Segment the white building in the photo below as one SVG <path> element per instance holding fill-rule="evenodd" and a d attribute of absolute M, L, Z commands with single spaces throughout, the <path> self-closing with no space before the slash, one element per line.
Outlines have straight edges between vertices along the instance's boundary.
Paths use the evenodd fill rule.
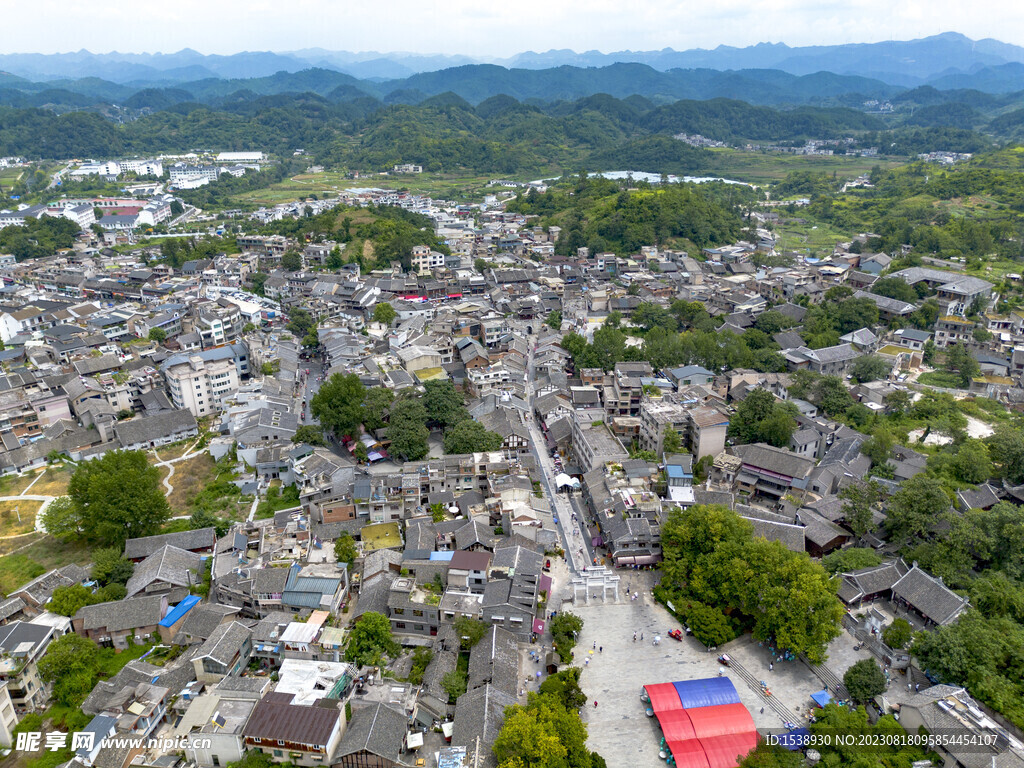
<path fill-rule="evenodd" d="M 133 160 L 125 160 L 119 161 L 122 174 L 130 172 L 142 176 L 150 176 L 161 177 L 165 174 L 162 162 L 158 160 L 148 159 L 137 159 Z"/>
<path fill-rule="evenodd" d="M 440 268 L 445 266 L 445 255 L 439 252 L 431 250 L 428 246 L 423 245 L 413 246 L 411 260 L 411 264 L 414 270 L 421 272 L 436 268 Z"/>
<path fill-rule="evenodd" d="M 264 157 L 263 152 L 223 152 L 218 155 L 216 159 L 218 163 L 231 163 L 235 164 L 242 163 L 257 163 L 263 161 Z"/>
<path fill-rule="evenodd" d="M 165 372 L 171 400 L 176 408 L 187 409 L 197 418 L 219 410 L 219 403 L 222 398 L 237 391 L 240 385 L 236 366 L 233 359 L 205 360 L 198 355 L 193 355 L 185 362 L 170 366 Z"/>
<path fill-rule="evenodd" d="M 220 166 L 203 166 L 178 163 L 169 169 L 170 184 L 187 189 L 186 185 L 193 185 L 197 186 L 217 180 L 221 171 Z"/>

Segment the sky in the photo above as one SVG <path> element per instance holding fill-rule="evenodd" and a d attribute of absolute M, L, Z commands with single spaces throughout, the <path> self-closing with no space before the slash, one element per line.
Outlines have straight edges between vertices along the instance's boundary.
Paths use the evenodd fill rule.
<path fill-rule="evenodd" d="M 543 51 L 555 48 L 602 51 L 713 48 L 720 44 L 744 46 L 762 42 L 783 42 L 792 46 L 911 39 L 954 30 L 975 39 L 988 37 L 1024 46 L 1024 3 L 1007 0 L 685 0 L 519 0 L 500 2 L 473 0 L 244 0 L 175 0 L 140 5 L 136 0 L 95 0 L 88 2 L 37 0 L 31 3 L 5 2 L 3 27 L 0 31 L 0 51 L 7 53 L 55 53 L 86 49 L 93 52 L 174 52 L 187 47 L 205 54 L 228 54 L 240 51 L 290 51 L 316 47 L 332 50 L 463 54 L 476 57 L 504 57 L 526 50 Z"/>

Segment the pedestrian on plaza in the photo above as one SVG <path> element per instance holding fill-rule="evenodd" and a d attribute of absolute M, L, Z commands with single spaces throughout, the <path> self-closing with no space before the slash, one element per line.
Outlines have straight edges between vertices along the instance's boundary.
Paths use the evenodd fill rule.
<path fill-rule="evenodd" d="M 633 636 L 633 642 L 636 642 L 637 638 L 637 633 L 638 632 L 634 631 Z"/>
<path fill-rule="evenodd" d="M 773 669 L 773 664 L 771 661 L 769 664 L 769 671 L 772 671 Z"/>
<path fill-rule="evenodd" d="M 589 666 L 590 657 L 586 657 L 585 660 L 585 666 Z"/>
<path fill-rule="evenodd" d="M 919 692 L 920 688 L 920 684 L 917 684 L 915 687 L 915 692 Z"/>
<path fill-rule="evenodd" d="M 643 633 L 641 633 L 640 638 L 641 642 L 643 641 L 644 637 Z"/>
<path fill-rule="evenodd" d="M 762 706 L 759 713 L 764 714 L 764 707 Z"/>
<path fill-rule="evenodd" d="M 599 646 L 599 653 L 603 653 L 603 646 Z"/>
<path fill-rule="evenodd" d="M 593 649 L 597 650 L 597 647 L 596 640 L 593 644 Z"/>
<path fill-rule="evenodd" d="M 594 702 L 594 707 L 597 708 L 598 706 L 598 702 L 596 699 Z"/>

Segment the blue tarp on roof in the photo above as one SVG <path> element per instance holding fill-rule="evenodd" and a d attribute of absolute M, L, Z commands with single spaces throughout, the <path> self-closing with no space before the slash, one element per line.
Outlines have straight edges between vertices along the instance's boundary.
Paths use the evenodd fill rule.
<path fill-rule="evenodd" d="M 666 465 L 666 469 L 667 477 L 672 478 L 677 478 L 681 479 L 685 477 L 681 466 L 677 465 L 670 464 Z"/>
<path fill-rule="evenodd" d="M 824 689 L 811 695 L 812 700 L 820 707 L 825 707 L 832 699 L 827 689 Z"/>
<path fill-rule="evenodd" d="M 159 622 L 159 626 L 168 628 L 171 627 L 187 614 L 193 607 L 200 603 L 201 597 L 194 595 L 189 595 L 168 612 L 164 618 Z"/>
<path fill-rule="evenodd" d="M 454 551 L 431 551 L 429 557 L 429 561 L 450 561 L 455 553 Z"/>
<path fill-rule="evenodd" d="M 741 703 L 739 696 L 731 680 L 726 677 L 717 677 L 704 679 L 681 681 L 673 683 L 683 708 L 685 709 Z"/>

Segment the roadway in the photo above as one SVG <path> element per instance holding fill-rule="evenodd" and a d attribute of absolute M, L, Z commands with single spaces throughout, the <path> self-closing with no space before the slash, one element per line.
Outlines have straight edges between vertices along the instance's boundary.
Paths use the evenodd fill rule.
<path fill-rule="evenodd" d="M 555 478 L 557 473 L 544 436 L 533 414 L 533 404 L 536 397 L 533 384 L 535 377 L 533 345 L 531 346 L 526 375 L 526 397 L 531 409 L 526 420 L 531 439 L 531 450 L 541 472 L 541 483 L 551 503 L 551 507 L 569 566 L 574 573 L 580 573 L 584 567 L 595 562 L 585 516 L 574 494 L 558 493 Z"/>

